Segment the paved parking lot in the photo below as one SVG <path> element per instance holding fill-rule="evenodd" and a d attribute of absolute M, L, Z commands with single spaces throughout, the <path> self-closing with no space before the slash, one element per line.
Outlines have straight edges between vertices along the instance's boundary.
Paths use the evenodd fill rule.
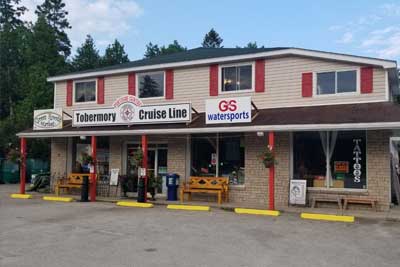
<path fill-rule="evenodd" d="M 65 203 L 45 202 L 39 199 L 27 200 L 10 199 L 4 186 L 0 185 L 0 266 L 61 266 L 190 266 L 376 266 L 400 266 L 400 223 L 383 221 L 358 221 L 353 224 L 312 221 L 303 221 L 293 214 L 284 214 L 277 218 L 235 214 L 231 212 L 220 210 L 209 212 L 171 211 L 162 206 L 157 206 L 152 209 L 145 209 L 118 207 L 110 203 Z"/>

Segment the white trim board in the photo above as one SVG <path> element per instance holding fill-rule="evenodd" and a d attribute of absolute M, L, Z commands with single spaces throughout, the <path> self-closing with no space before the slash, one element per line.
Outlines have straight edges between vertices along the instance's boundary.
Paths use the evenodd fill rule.
<path fill-rule="evenodd" d="M 290 48 L 286 49 L 264 52 L 243 55 L 219 57 L 209 59 L 205 59 L 159 64 L 126 68 L 121 69 L 93 71 L 84 73 L 70 74 L 55 76 L 47 78 L 47 82 L 53 82 L 62 81 L 70 79 L 79 79 L 92 77 L 134 72 L 171 68 L 180 67 L 184 67 L 196 65 L 202 65 L 237 61 L 244 60 L 253 60 L 259 58 L 264 58 L 277 56 L 292 55 L 311 57 L 341 61 L 358 63 L 362 64 L 380 66 L 386 69 L 391 68 L 397 68 L 397 64 L 395 61 L 380 59 L 362 57 L 358 56 L 335 53 L 318 51 L 309 50 L 297 48 Z"/>
<path fill-rule="evenodd" d="M 58 137 L 81 136 L 83 135 L 88 136 L 112 136 L 135 135 L 144 135 L 142 134 L 153 135 L 180 134 L 210 133 L 246 132 L 262 132 L 275 131 L 279 132 L 290 131 L 310 131 L 333 130 L 375 130 L 400 129 L 400 121 L 398 122 L 388 122 L 366 123 L 354 123 L 332 124 L 305 124 L 283 125 L 271 125 L 249 126 L 214 127 L 196 128 L 159 129 L 135 130 L 131 129 L 123 130 L 108 130 L 102 131 L 96 130 L 96 126 L 91 128 L 94 130 L 86 131 L 73 130 L 69 131 L 45 132 L 40 132 L 18 133 L 17 136 L 27 138 L 41 138 Z"/>

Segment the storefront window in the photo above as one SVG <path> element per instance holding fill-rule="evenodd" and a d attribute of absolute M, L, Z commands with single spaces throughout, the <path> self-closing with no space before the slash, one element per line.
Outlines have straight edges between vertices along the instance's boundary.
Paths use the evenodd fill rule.
<path fill-rule="evenodd" d="M 305 132 L 303 133 L 294 133 L 293 138 L 293 149 L 294 171 L 294 179 L 298 179 L 307 180 L 307 187 L 326 187 L 326 161 L 322 145 L 320 136 L 318 132 Z"/>
<path fill-rule="evenodd" d="M 191 153 L 192 151 L 191 176 L 210 176 L 229 177 L 229 184 L 237 185 L 244 184 L 245 177 L 244 160 L 245 151 L 244 140 L 244 136 L 237 134 L 221 134 L 217 135 L 192 135 L 192 146 Z"/>
<path fill-rule="evenodd" d="M 74 164 L 72 170 L 75 173 L 89 173 L 90 171 L 88 162 L 85 160 L 87 155 L 91 155 L 91 137 L 77 137 L 73 139 L 73 160 Z M 109 137 L 97 137 L 97 150 L 96 152 L 97 156 L 97 160 L 96 168 L 98 175 L 109 175 Z"/>
<path fill-rule="evenodd" d="M 96 81 L 87 81 L 83 82 L 75 82 L 75 102 L 77 103 L 88 102 L 92 102 L 96 101 Z"/>
<path fill-rule="evenodd" d="M 222 73 L 222 87 L 221 91 L 224 92 L 232 91 L 247 90 L 252 90 L 252 65 L 238 65 L 240 66 L 222 67 L 221 71 Z"/>
<path fill-rule="evenodd" d="M 192 150 L 191 163 L 191 176 L 208 176 L 208 177 L 216 175 L 217 153 L 217 140 L 216 136 L 196 135 L 192 135 L 192 145 L 191 152 Z"/>
<path fill-rule="evenodd" d="M 237 135 L 220 135 L 219 142 L 219 154 L 218 161 L 219 165 L 218 172 L 219 172 L 218 176 L 223 177 L 229 177 L 230 184 L 238 185 L 239 184 L 244 184 L 244 153 L 245 155 L 244 146 L 244 137 L 236 134 Z"/>
<path fill-rule="evenodd" d="M 307 180 L 307 187 L 314 187 L 341 188 L 347 188 L 366 189 L 366 135 L 365 131 L 350 131 L 348 132 L 316 132 L 294 133 L 293 142 L 293 151 L 294 169 L 293 178 Z"/>

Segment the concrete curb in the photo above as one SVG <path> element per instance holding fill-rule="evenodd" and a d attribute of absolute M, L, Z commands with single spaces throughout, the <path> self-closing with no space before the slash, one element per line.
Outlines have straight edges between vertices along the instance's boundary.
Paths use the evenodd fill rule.
<path fill-rule="evenodd" d="M 308 213 L 301 213 L 300 216 L 303 219 L 318 220 L 331 221 L 340 222 L 344 222 L 353 223 L 355 219 L 355 217 L 353 216 L 346 216 L 332 215 L 326 214 Z"/>
<path fill-rule="evenodd" d="M 16 194 L 11 194 L 10 197 L 16 199 L 31 199 L 32 197 L 32 195 L 28 194 L 22 194 L 14 193 Z"/>
<path fill-rule="evenodd" d="M 120 201 L 116 203 L 117 206 L 130 207 L 147 208 L 152 208 L 155 206 L 151 203 L 144 203 L 128 201 Z"/>
<path fill-rule="evenodd" d="M 268 210 L 252 209 L 240 208 L 236 208 L 234 209 L 235 213 L 240 214 L 249 214 L 256 215 L 273 216 L 280 216 L 280 212 L 275 210 Z"/>
<path fill-rule="evenodd" d="M 49 201 L 66 202 L 71 202 L 75 200 L 71 197 L 59 197 L 49 196 L 45 196 L 44 195 L 43 200 Z"/>

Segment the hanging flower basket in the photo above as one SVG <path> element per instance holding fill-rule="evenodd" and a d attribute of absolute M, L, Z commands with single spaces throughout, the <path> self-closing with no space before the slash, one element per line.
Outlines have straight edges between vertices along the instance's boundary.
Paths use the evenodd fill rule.
<path fill-rule="evenodd" d="M 267 148 L 260 157 L 261 160 L 265 167 L 266 168 L 270 168 L 277 163 L 275 159 L 274 154 L 273 155 L 272 151 L 269 146 Z"/>
<path fill-rule="evenodd" d="M 92 156 L 88 154 L 83 154 L 82 157 L 82 162 L 86 164 L 93 164 L 94 162 L 94 160 Z"/>

